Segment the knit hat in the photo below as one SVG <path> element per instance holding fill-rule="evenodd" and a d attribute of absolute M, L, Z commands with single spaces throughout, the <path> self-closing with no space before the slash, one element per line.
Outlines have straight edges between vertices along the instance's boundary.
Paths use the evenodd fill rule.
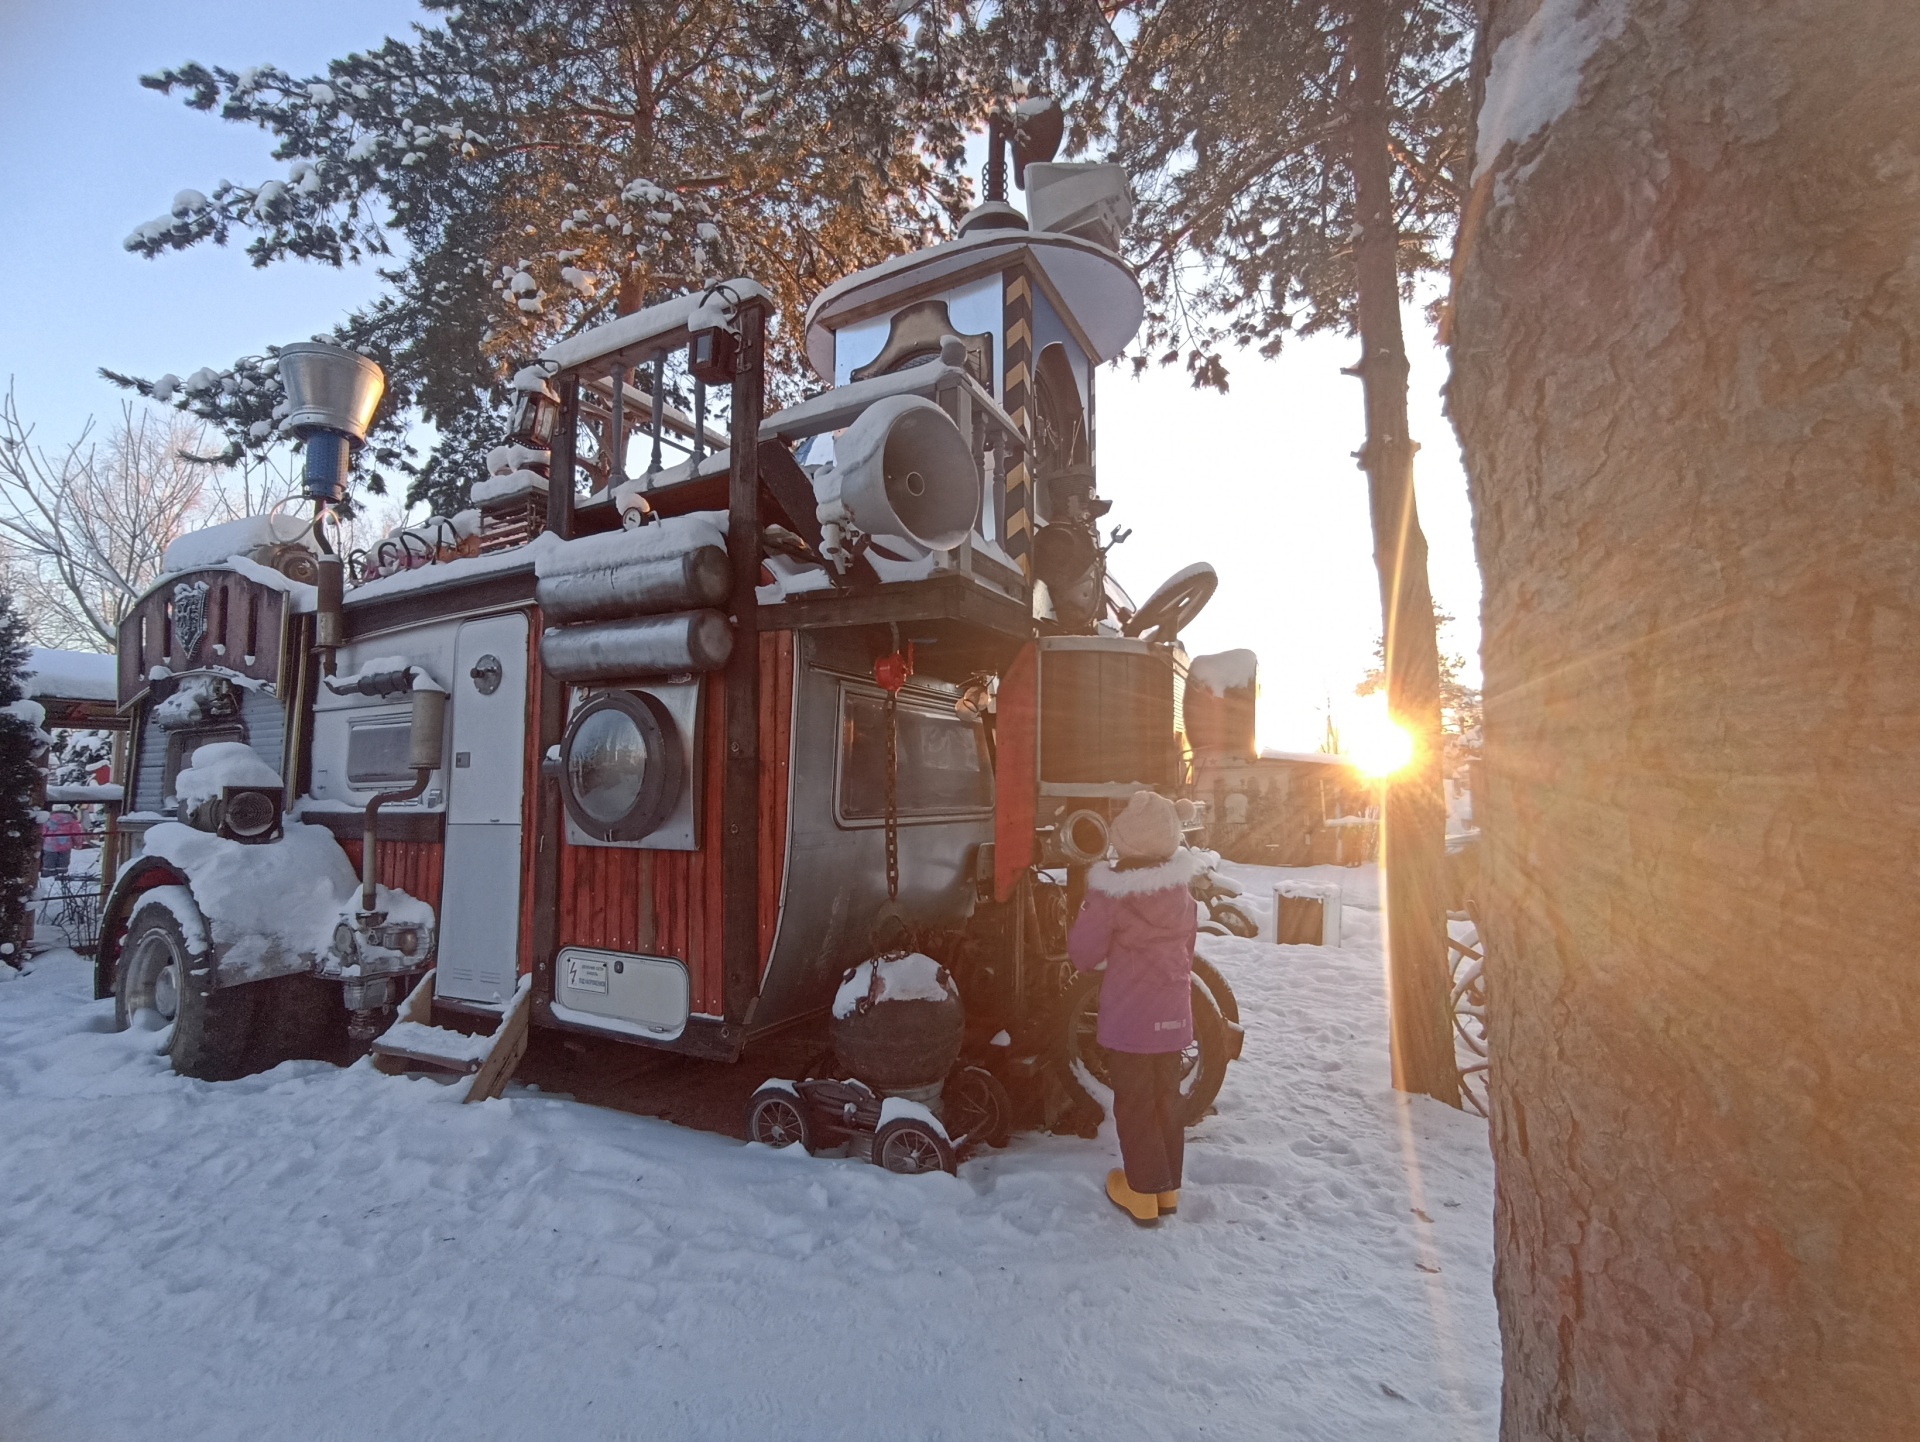
<path fill-rule="evenodd" d="M 1151 791 L 1142 790 L 1135 793 L 1124 810 L 1113 821 L 1109 829 L 1110 838 L 1120 860 L 1140 860 L 1157 862 L 1171 857 L 1182 843 L 1183 834 L 1176 808 L 1171 801 Z"/>

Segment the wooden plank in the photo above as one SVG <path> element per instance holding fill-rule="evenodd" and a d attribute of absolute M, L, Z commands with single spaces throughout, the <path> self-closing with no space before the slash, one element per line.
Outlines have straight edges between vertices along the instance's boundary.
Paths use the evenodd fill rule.
<path fill-rule="evenodd" d="M 500 1096 L 525 1053 L 532 1009 L 532 976 L 522 975 L 514 1000 L 495 1032 L 493 1047 L 471 1081 L 464 1102 L 470 1103 Z"/>
<path fill-rule="evenodd" d="M 725 715 L 725 755 L 721 835 L 707 847 L 721 856 L 723 1015 L 728 1027 L 741 1028 L 758 993 L 760 964 L 758 904 L 759 862 L 759 629 L 756 594 L 761 567 L 760 520 L 759 432 L 764 402 L 766 306 L 750 302 L 737 309 L 738 356 L 732 390 L 728 539 L 733 581 L 729 605 L 735 630 L 733 651 L 726 670 Z"/>
<path fill-rule="evenodd" d="M 434 990 L 435 969 L 429 969 L 422 977 L 399 1010 L 396 1020 L 431 1025 L 431 1013 Z M 385 1075 L 401 1075 L 408 1069 L 406 1059 L 375 1054 L 372 1059 L 375 1069 Z"/>

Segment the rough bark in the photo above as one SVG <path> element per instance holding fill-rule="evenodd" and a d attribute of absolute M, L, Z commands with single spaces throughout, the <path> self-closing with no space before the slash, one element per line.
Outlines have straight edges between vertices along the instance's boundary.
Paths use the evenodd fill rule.
<path fill-rule="evenodd" d="M 1507 153 L 1476 186 L 1456 266 L 1451 403 L 1470 474 L 1484 584 L 1486 849 L 1497 1243 L 1507 1439 L 1895 1439 L 1920 1429 L 1920 1089 L 1915 1066 L 1920 997 L 1920 263 L 1920 8 L 1911 0 L 1604 0 L 1626 23 L 1587 57 L 1577 104 Z M 1540 0 L 1490 0 L 1487 46 L 1519 30 Z"/>
<path fill-rule="evenodd" d="M 1363 383 L 1367 434 L 1361 458 L 1366 471 L 1383 617 L 1386 690 L 1389 712 L 1416 739 L 1415 761 L 1391 780 L 1386 790 L 1382 832 L 1393 1085 L 1459 1106 L 1459 1075 L 1452 1042 L 1444 880 L 1445 810 L 1442 771 L 1440 667 L 1424 537 L 1416 509 L 1407 398 L 1408 366 L 1400 314 L 1399 236 L 1392 205 L 1385 0 L 1359 0 L 1352 12 L 1353 83 L 1350 163 L 1355 186 L 1357 326 L 1363 347 L 1358 373 Z"/>

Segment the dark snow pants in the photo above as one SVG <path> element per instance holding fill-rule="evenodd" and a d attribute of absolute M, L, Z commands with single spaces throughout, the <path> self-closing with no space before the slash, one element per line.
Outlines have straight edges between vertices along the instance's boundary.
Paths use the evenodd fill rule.
<path fill-rule="evenodd" d="M 1114 1100 L 1114 1114 L 1128 1186 L 1136 1192 L 1149 1194 L 1178 1190 L 1182 1183 L 1184 1129 L 1180 1116 L 1181 1053 L 1140 1054 L 1108 1051 Z"/>

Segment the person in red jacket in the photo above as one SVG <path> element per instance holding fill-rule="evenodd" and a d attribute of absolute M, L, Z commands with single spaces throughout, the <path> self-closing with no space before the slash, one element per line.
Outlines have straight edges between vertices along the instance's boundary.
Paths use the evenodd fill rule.
<path fill-rule="evenodd" d="M 1178 1208 L 1185 1134 L 1180 1114 L 1181 1053 L 1192 1041 L 1190 981 L 1197 913 L 1189 885 L 1199 862 L 1182 844 L 1183 832 L 1173 802 L 1152 792 L 1137 792 L 1109 830 L 1116 861 L 1091 867 L 1084 904 L 1069 933 L 1069 957 L 1080 972 L 1104 968 L 1097 1035 L 1110 1057 L 1114 1115 L 1124 1166 L 1108 1174 L 1106 1195 L 1140 1225 L 1152 1225 Z"/>

